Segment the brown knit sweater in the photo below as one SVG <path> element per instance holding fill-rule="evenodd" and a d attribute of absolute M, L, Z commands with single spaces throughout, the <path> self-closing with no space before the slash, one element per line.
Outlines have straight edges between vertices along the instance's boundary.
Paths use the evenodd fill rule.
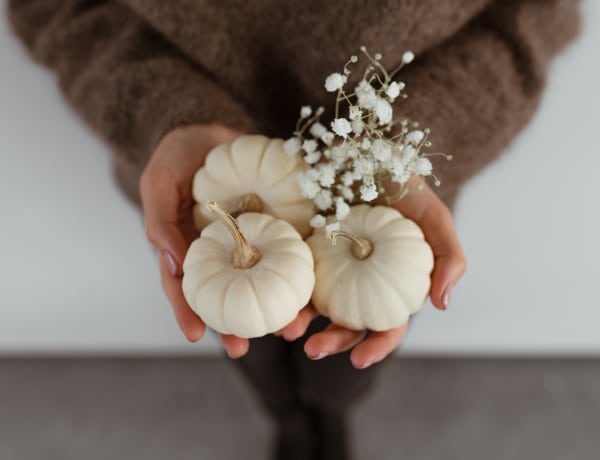
<path fill-rule="evenodd" d="M 324 77 L 337 70 L 363 44 L 373 52 L 382 52 L 386 67 L 395 67 L 405 50 L 412 50 L 418 58 L 399 75 L 407 85 L 408 100 L 397 101 L 397 110 L 431 128 L 434 149 L 454 154 L 455 160 L 434 165 L 443 182 L 440 194 L 451 205 L 461 184 L 496 157 L 531 117 L 537 105 L 550 59 L 578 31 L 578 0 L 292 0 L 8 0 L 9 16 L 14 28 L 34 57 L 56 71 L 62 89 L 70 102 L 116 151 L 117 172 L 131 195 L 137 193 L 137 179 L 160 138 L 174 127 L 194 123 L 219 122 L 248 131 L 283 137 L 291 135 L 301 104 L 332 106 L 332 99 L 323 89 Z"/>

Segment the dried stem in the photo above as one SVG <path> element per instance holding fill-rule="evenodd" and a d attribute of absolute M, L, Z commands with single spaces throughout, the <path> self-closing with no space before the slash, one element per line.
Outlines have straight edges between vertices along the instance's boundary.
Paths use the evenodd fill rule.
<path fill-rule="evenodd" d="M 364 260 L 370 256 L 373 250 L 373 243 L 369 240 L 365 238 L 343 231 L 336 230 L 330 233 L 330 237 L 332 244 L 336 245 L 336 238 L 339 236 L 349 239 L 351 242 L 351 251 L 354 257 L 360 260 Z"/>
<path fill-rule="evenodd" d="M 261 255 L 257 248 L 250 245 L 246 240 L 242 233 L 236 220 L 231 215 L 224 211 L 213 201 L 209 201 L 206 205 L 210 211 L 214 213 L 217 219 L 223 223 L 230 233 L 235 242 L 236 248 L 232 257 L 232 264 L 234 268 L 243 269 L 247 269 L 252 267 L 261 259 Z"/>

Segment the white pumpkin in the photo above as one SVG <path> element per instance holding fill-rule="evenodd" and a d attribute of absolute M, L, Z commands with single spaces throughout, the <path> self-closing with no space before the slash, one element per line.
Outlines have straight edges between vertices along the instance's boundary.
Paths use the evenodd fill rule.
<path fill-rule="evenodd" d="M 311 233 L 310 220 L 314 213 L 313 203 L 302 195 L 296 176 L 307 167 L 298 155 L 290 156 L 283 151 L 283 141 L 279 139 L 272 139 L 259 135 L 242 135 L 230 144 L 222 144 L 214 148 L 207 156 L 204 166 L 197 171 L 194 178 L 192 190 L 194 198 L 198 204 L 194 207 L 194 222 L 199 231 L 213 220 L 214 216 L 203 206 L 208 200 L 216 201 L 224 210 L 236 216 L 244 212 L 263 212 L 288 221 L 305 237 Z"/>
<path fill-rule="evenodd" d="M 351 208 L 349 216 L 340 223 L 340 231 L 331 233 L 331 240 L 321 228 L 306 241 L 312 249 L 315 261 L 316 283 L 311 302 L 318 312 L 330 318 L 334 323 L 349 329 L 383 331 L 400 326 L 406 322 L 411 314 L 416 312 L 422 307 L 430 289 L 430 276 L 434 263 L 433 253 L 417 224 L 403 217 L 399 211 L 383 206 L 358 205 Z"/>
<path fill-rule="evenodd" d="M 245 338 L 259 337 L 277 331 L 291 322 L 302 308 L 308 304 L 315 283 L 314 264 L 310 249 L 295 229 L 287 222 L 265 214 L 245 213 L 235 219 L 210 202 L 209 206 L 219 220 L 208 225 L 190 247 L 183 263 L 183 293 L 192 310 L 210 327 L 219 332 Z"/>

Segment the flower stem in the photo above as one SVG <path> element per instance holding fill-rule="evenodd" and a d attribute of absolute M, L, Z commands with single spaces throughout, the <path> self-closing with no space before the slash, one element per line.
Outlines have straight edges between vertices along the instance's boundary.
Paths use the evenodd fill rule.
<path fill-rule="evenodd" d="M 210 211 L 214 213 L 217 219 L 223 223 L 230 233 L 234 240 L 236 246 L 232 258 L 232 267 L 240 269 L 247 269 L 252 267 L 261 259 L 261 255 L 257 248 L 254 247 L 249 244 L 242 233 L 236 220 L 231 215 L 224 211 L 213 201 L 209 201 L 206 205 Z"/>
<path fill-rule="evenodd" d="M 373 251 L 374 247 L 372 242 L 366 238 L 343 231 L 335 230 L 330 233 L 330 237 L 332 244 L 336 245 L 336 238 L 339 236 L 349 239 L 351 242 L 351 251 L 354 257 L 360 260 L 363 260 L 369 257 Z"/>

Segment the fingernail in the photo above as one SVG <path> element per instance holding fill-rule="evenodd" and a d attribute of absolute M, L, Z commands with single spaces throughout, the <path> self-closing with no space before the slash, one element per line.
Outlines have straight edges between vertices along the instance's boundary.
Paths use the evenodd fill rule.
<path fill-rule="evenodd" d="M 327 352 L 320 352 L 318 355 L 314 356 L 310 356 L 311 359 L 315 360 L 319 360 L 324 358 L 329 355 L 328 354 Z"/>
<path fill-rule="evenodd" d="M 374 363 L 370 362 L 366 362 L 366 363 L 361 364 L 363 365 L 358 366 L 358 369 L 364 369 L 369 367 Z"/>
<path fill-rule="evenodd" d="M 451 296 L 453 285 L 452 283 L 448 283 L 442 295 L 442 304 L 444 308 L 444 310 L 448 308 L 451 298 Z"/>
<path fill-rule="evenodd" d="M 169 273 L 173 276 L 177 276 L 178 266 L 177 262 L 174 257 L 170 252 L 165 250 L 163 253 L 167 266 Z"/>

